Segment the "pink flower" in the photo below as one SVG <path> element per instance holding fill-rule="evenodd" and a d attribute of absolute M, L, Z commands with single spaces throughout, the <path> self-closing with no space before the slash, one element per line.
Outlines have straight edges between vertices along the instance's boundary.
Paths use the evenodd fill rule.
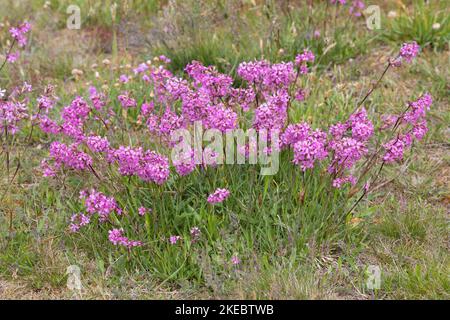
<path fill-rule="evenodd" d="M 238 256 L 234 255 L 233 257 L 232 255 L 231 262 L 233 265 L 237 265 L 240 264 L 241 261 L 240 260 Z"/>
<path fill-rule="evenodd" d="M 305 90 L 301 89 L 298 89 L 296 93 L 295 94 L 295 100 L 300 101 L 300 102 L 305 100 L 306 94 Z"/>
<path fill-rule="evenodd" d="M 173 245 L 177 244 L 178 241 L 182 239 L 180 238 L 182 237 L 173 235 L 171 237 L 170 235 L 169 241 L 171 245 Z"/>
<path fill-rule="evenodd" d="M 94 152 L 106 152 L 110 150 L 109 140 L 105 137 L 95 136 L 90 136 L 86 138 L 86 143 L 90 150 Z"/>
<path fill-rule="evenodd" d="M 386 143 L 382 145 L 386 151 L 385 155 L 383 157 L 383 161 L 387 163 L 390 163 L 395 161 L 399 161 L 403 159 L 404 149 L 406 147 L 411 145 L 412 141 L 411 136 L 408 134 L 404 135 L 400 135 Z"/>
<path fill-rule="evenodd" d="M 91 86 L 89 89 L 90 98 L 92 102 L 95 109 L 99 111 L 102 110 L 106 103 L 104 101 L 105 98 L 103 94 L 97 92 L 97 90 L 95 87 Z"/>
<path fill-rule="evenodd" d="M 292 124 L 288 125 L 288 126 L 282 134 L 280 138 L 282 147 L 283 146 L 291 146 L 295 144 L 295 143 L 299 141 L 306 140 L 308 137 L 310 133 L 311 129 L 309 125 L 305 122 L 302 123 Z"/>
<path fill-rule="evenodd" d="M 146 214 L 151 212 L 153 210 L 148 208 L 143 207 L 139 207 L 138 209 L 138 213 L 140 216 L 144 216 Z"/>
<path fill-rule="evenodd" d="M 363 142 L 368 140 L 373 135 L 374 131 L 374 127 L 371 121 L 368 119 L 366 110 L 363 108 L 357 112 L 352 114 L 347 122 L 347 126 L 352 130 L 352 137 L 357 140 Z"/>
<path fill-rule="evenodd" d="M 220 203 L 224 201 L 230 195 L 230 191 L 226 189 L 223 189 L 219 188 L 215 190 L 215 192 L 209 195 L 207 201 L 212 204 Z"/>
<path fill-rule="evenodd" d="M 313 51 L 307 50 L 305 49 L 303 53 L 297 55 L 295 59 L 295 65 L 299 67 L 299 70 L 300 74 L 305 74 L 309 72 L 307 65 L 308 62 L 312 63 L 315 59 L 315 55 L 311 52 Z"/>
<path fill-rule="evenodd" d="M 8 132 L 13 135 L 18 132 L 20 123 L 25 119 L 29 117 L 27 108 L 25 104 L 19 101 L 15 102 L 11 101 L 6 101 L 0 100 L 0 138 L 4 134 L 5 128 L 8 129 Z"/>
<path fill-rule="evenodd" d="M 98 192 L 93 188 L 85 197 L 85 207 L 87 212 L 91 215 L 97 213 L 100 217 L 100 221 L 102 222 L 106 221 L 111 213 L 116 212 L 120 215 L 122 211 L 117 204 L 113 197 L 108 197 L 102 193 Z"/>
<path fill-rule="evenodd" d="M 46 133 L 56 134 L 60 132 L 61 130 L 61 126 L 58 125 L 55 121 L 51 120 L 46 116 L 40 116 L 39 119 L 39 126 L 43 132 L 44 131 Z"/>
<path fill-rule="evenodd" d="M 31 26 L 29 23 L 25 21 L 17 27 L 13 27 L 9 29 L 10 34 L 18 43 L 20 47 L 24 47 L 26 45 L 27 41 L 25 34 L 27 33 L 31 30 Z"/>
<path fill-rule="evenodd" d="M 151 181 L 155 183 L 160 185 L 164 183 L 168 179 L 170 172 L 169 167 L 169 163 L 168 158 L 157 153 L 153 151 L 148 150 L 143 154 L 137 173 L 138 177 L 145 181 Z"/>
<path fill-rule="evenodd" d="M 296 65 L 300 65 L 307 62 L 314 62 L 315 58 L 315 56 L 312 52 L 312 51 L 305 49 L 303 53 L 297 55 L 295 59 L 295 63 Z"/>
<path fill-rule="evenodd" d="M 41 111 L 42 110 L 47 113 L 48 111 L 54 107 L 56 101 L 50 97 L 49 97 L 45 95 L 41 95 L 38 99 L 37 97 L 38 107 Z"/>
<path fill-rule="evenodd" d="M 72 232 L 77 232 L 81 227 L 86 225 L 89 224 L 90 220 L 89 216 L 85 215 L 82 213 L 76 213 L 78 214 L 73 214 L 70 220 L 71 222 L 69 226 L 69 228 L 71 231 Z"/>
<path fill-rule="evenodd" d="M 144 116 L 148 116 L 153 111 L 154 107 L 154 103 L 152 102 L 148 103 L 143 103 L 141 107 L 141 114 Z"/>
<path fill-rule="evenodd" d="M 355 185 L 357 181 L 355 177 L 351 175 L 349 175 L 349 176 L 341 178 L 336 178 L 332 183 L 333 187 L 337 188 L 341 188 L 343 184 L 348 183 L 352 184 L 350 185 Z"/>
<path fill-rule="evenodd" d="M 123 74 L 119 77 L 119 81 L 122 83 L 128 83 L 130 79 L 127 75 Z"/>
<path fill-rule="evenodd" d="M 135 107 L 136 105 L 136 100 L 130 97 L 128 92 L 125 92 L 118 96 L 118 100 L 119 100 L 123 108 L 128 108 Z"/>
<path fill-rule="evenodd" d="M 159 58 L 159 60 L 163 62 L 168 64 L 169 62 L 170 64 L 171 60 L 165 56 L 164 55 L 160 55 Z"/>
<path fill-rule="evenodd" d="M 365 155 L 367 154 L 368 150 L 364 143 L 353 138 L 345 137 L 337 140 L 330 141 L 329 145 L 329 149 L 334 153 L 331 163 L 328 169 L 330 173 L 335 173 L 342 169 L 349 169 L 359 160 Z"/>
<path fill-rule="evenodd" d="M 141 63 L 137 68 L 133 69 L 133 72 L 136 74 L 142 73 L 148 70 L 149 67 L 145 63 Z"/>
<path fill-rule="evenodd" d="M 420 46 L 417 44 L 418 43 L 414 41 L 410 43 L 404 43 L 401 48 L 400 51 L 400 56 L 408 62 L 411 62 L 413 58 L 415 58 L 418 54 L 420 50 Z"/>
<path fill-rule="evenodd" d="M 253 122 L 253 127 L 258 130 L 263 129 L 276 129 L 281 130 L 285 126 L 287 119 L 287 107 L 289 99 L 289 94 L 285 90 L 281 90 L 268 97 L 266 102 L 262 104 L 255 110 L 255 114 Z"/>
<path fill-rule="evenodd" d="M 179 175 L 184 176 L 189 174 L 195 170 L 196 166 L 194 159 L 194 153 L 191 149 L 185 153 L 175 157 L 174 156 L 172 160 L 175 167 L 176 171 Z"/>
<path fill-rule="evenodd" d="M 50 156 L 59 167 L 62 164 L 69 168 L 77 170 L 84 170 L 92 165 L 92 158 L 87 154 L 77 149 L 77 145 L 75 144 L 68 146 L 55 140 L 50 146 Z"/>
<path fill-rule="evenodd" d="M 394 67 L 398 67 L 402 65 L 403 60 L 405 60 L 409 63 L 411 63 L 414 58 L 419 54 L 420 50 L 420 46 L 414 41 L 413 42 L 407 43 L 403 43 L 402 48 L 401 46 L 400 51 L 398 57 L 392 60 L 391 63 Z"/>
<path fill-rule="evenodd" d="M 430 108 L 432 104 L 433 100 L 431 95 L 429 93 L 425 93 L 424 95 L 419 98 L 415 101 L 409 103 L 409 111 L 405 113 L 403 119 L 410 124 L 413 125 L 424 120 L 426 115 L 426 113 Z"/>
<path fill-rule="evenodd" d="M 355 15 L 353 16 L 360 17 L 362 14 L 363 10 L 365 7 L 365 5 L 363 1 L 359 0 L 353 0 L 352 3 L 351 7 L 349 9 L 349 13 Z"/>
<path fill-rule="evenodd" d="M 45 159 L 41 161 L 41 169 L 44 177 L 52 177 L 56 176 L 56 168 L 52 167 L 48 162 L 49 161 Z"/>
<path fill-rule="evenodd" d="M 13 64 L 11 63 L 15 63 L 18 59 L 20 55 L 20 54 L 18 51 L 14 53 L 7 54 L 6 60 L 7 62 Z"/>
<path fill-rule="evenodd" d="M 219 104 L 214 106 L 210 106 L 207 110 L 207 117 L 205 121 L 205 125 L 207 128 L 211 128 L 220 130 L 221 132 L 225 132 L 229 130 L 233 129 L 237 127 L 237 114 L 230 108 L 226 108 L 223 104 Z"/>
<path fill-rule="evenodd" d="M 303 171 L 313 168 L 316 161 L 322 160 L 326 158 L 328 154 L 326 147 L 326 133 L 317 129 L 308 134 L 308 136 L 303 139 L 296 142 L 293 146 L 294 152 L 294 156 L 293 163 L 299 165 Z"/>
<path fill-rule="evenodd" d="M 116 229 L 109 230 L 108 233 L 108 238 L 110 242 L 114 245 L 118 245 L 123 246 L 130 248 L 138 246 L 142 246 L 142 242 L 128 239 L 128 238 L 123 235 L 123 229 L 119 229 L 115 228 Z"/>
<path fill-rule="evenodd" d="M 169 136 L 174 130 L 184 127 L 184 120 L 182 116 L 179 116 L 169 108 L 167 108 L 164 113 L 160 120 L 159 129 L 160 134 Z"/>

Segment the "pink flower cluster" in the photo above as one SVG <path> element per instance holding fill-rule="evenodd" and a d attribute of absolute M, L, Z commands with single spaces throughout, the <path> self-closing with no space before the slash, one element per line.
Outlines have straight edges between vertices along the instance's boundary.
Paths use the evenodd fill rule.
<path fill-rule="evenodd" d="M 73 139 L 77 142 L 82 142 L 85 138 L 83 128 L 84 122 L 87 120 L 91 110 L 91 107 L 87 103 L 82 97 L 76 97 L 69 106 L 64 107 L 61 113 L 61 115 L 63 122 L 61 125 L 61 132 L 68 137 Z"/>
<path fill-rule="evenodd" d="M 63 164 L 68 168 L 76 170 L 84 170 L 92 165 L 92 157 L 82 151 L 78 151 L 78 147 L 75 143 L 68 146 L 66 144 L 56 141 L 50 145 L 50 158 L 54 161 L 53 168 L 58 170 Z"/>
<path fill-rule="evenodd" d="M 299 70 L 299 71 L 301 74 L 305 74 L 309 72 L 307 65 L 308 62 L 312 63 L 315 59 L 315 55 L 310 51 L 308 50 L 304 50 L 304 52 L 296 56 L 295 61 L 296 66 L 298 66 Z"/>
<path fill-rule="evenodd" d="M 411 63 L 414 58 L 419 54 L 421 48 L 420 47 L 415 40 L 414 42 L 407 43 L 403 43 L 403 44 L 397 57 L 391 61 L 391 64 L 396 67 L 401 66 L 403 60 L 408 61 L 406 62 Z"/>
<path fill-rule="evenodd" d="M 145 216 L 145 214 L 152 212 L 152 209 L 143 207 L 139 207 L 138 210 L 138 214 L 141 216 Z"/>
<path fill-rule="evenodd" d="M 136 107 L 136 100 L 131 97 L 130 96 L 128 92 L 125 92 L 118 96 L 118 100 L 119 100 L 123 108 L 127 108 Z"/>
<path fill-rule="evenodd" d="M 351 5 L 349 9 L 349 13 L 357 17 L 360 17 L 365 7 L 365 3 L 363 1 L 359 0 L 353 0 Z"/>
<path fill-rule="evenodd" d="M 78 232 L 80 228 L 90 223 L 90 218 L 89 216 L 82 213 L 75 213 L 77 214 L 73 214 L 70 220 L 71 222 L 69 226 L 70 231 L 73 232 Z"/>
<path fill-rule="evenodd" d="M 357 183 L 357 179 L 352 175 L 350 175 L 346 177 L 338 178 L 334 179 L 332 183 L 333 187 L 337 188 L 341 188 L 345 183 L 351 183 L 349 184 L 354 185 Z"/>
<path fill-rule="evenodd" d="M 26 46 L 27 42 L 26 33 L 28 33 L 31 29 L 31 25 L 27 22 L 25 21 L 18 26 L 16 27 L 11 27 L 9 30 L 10 34 L 14 41 L 18 43 L 19 47 L 22 48 Z M 8 63 L 12 63 L 16 62 L 20 55 L 20 51 L 12 52 L 11 51 L 6 54 L 6 60 Z M 11 45 L 11 49 L 13 48 Z"/>
<path fill-rule="evenodd" d="M 27 39 L 25 35 L 27 33 L 31 30 L 31 25 L 27 22 L 26 21 L 19 25 L 20 26 L 10 28 L 9 32 L 13 39 L 17 41 L 17 42 L 20 47 L 24 47 L 27 43 Z"/>
<path fill-rule="evenodd" d="M 405 148 L 411 146 L 414 139 L 421 140 L 425 135 L 428 130 L 426 119 L 426 113 L 430 108 L 433 101 L 431 96 L 429 93 L 425 93 L 415 101 L 409 103 L 407 111 L 398 117 L 396 117 L 397 126 L 401 129 L 403 129 L 403 133 L 398 133 L 397 136 L 383 145 L 386 152 L 383 158 L 384 162 L 388 163 L 402 160 Z"/>
<path fill-rule="evenodd" d="M 272 95 L 268 97 L 266 102 L 260 105 L 255 111 L 253 123 L 253 127 L 258 130 L 264 129 L 268 130 L 273 129 L 281 130 L 285 126 L 287 119 L 287 111 L 289 99 L 289 93 L 285 90 L 280 90 Z"/>
<path fill-rule="evenodd" d="M 7 132 L 13 135 L 18 132 L 19 128 L 19 123 L 24 119 L 28 118 L 28 110 L 25 104 L 21 102 L 5 101 L 0 100 L 0 137 Z"/>
<path fill-rule="evenodd" d="M 217 188 L 213 193 L 208 196 L 207 201 L 212 204 L 220 203 L 224 201 L 225 199 L 229 197 L 230 193 L 230 191 L 226 189 L 221 188 Z"/>
<path fill-rule="evenodd" d="M 312 130 L 306 122 L 289 125 L 280 137 L 282 147 L 293 147 L 294 155 L 293 163 L 300 166 L 303 171 L 313 168 L 316 161 L 324 160 L 328 155 L 327 146 L 327 137 L 326 133 L 318 129 Z"/>
<path fill-rule="evenodd" d="M 137 175 L 140 178 L 145 181 L 151 181 L 161 185 L 168 179 L 170 172 L 168 158 L 150 150 L 144 152 L 141 147 L 135 148 L 120 146 L 119 148 L 110 150 L 108 157 L 109 162 L 117 162 L 120 174 L 127 176 Z"/>
<path fill-rule="evenodd" d="M 110 145 L 108 140 L 106 137 L 96 136 L 93 135 L 86 138 L 86 144 L 91 151 L 94 152 L 108 152 L 110 149 Z"/>
<path fill-rule="evenodd" d="M 169 237 L 169 243 L 172 245 L 178 244 L 176 243 L 182 239 L 181 236 L 175 235 L 173 235 Z"/>
<path fill-rule="evenodd" d="M 294 82 L 296 75 L 294 68 L 294 64 L 291 62 L 283 62 L 275 64 L 271 64 L 265 60 L 249 62 L 244 62 L 239 65 L 237 71 L 238 75 L 245 80 L 252 86 L 268 94 L 273 93 L 280 89 L 285 89 Z"/>
<path fill-rule="evenodd" d="M 98 92 L 96 88 L 92 86 L 90 88 L 89 86 L 89 91 L 90 99 L 94 107 L 97 111 L 101 111 L 106 104 L 105 102 L 105 98 L 103 94 Z"/>
<path fill-rule="evenodd" d="M 415 58 L 418 54 L 420 50 L 420 46 L 414 41 L 410 43 L 404 43 L 401 48 L 400 51 L 400 56 L 408 62 L 411 62 L 413 58 Z"/>
<path fill-rule="evenodd" d="M 339 187 L 346 182 L 355 183 L 353 177 L 343 177 L 344 170 L 349 169 L 368 152 L 367 143 L 369 139 L 373 136 L 374 128 L 372 122 L 368 119 L 366 110 L 364 108 L 350 116 L 346 122 L 333 125 L 329 128 L 330 137 L 324 132 L 319 129 L 313 130 L 306 122 L 288 125 L 280 137 L 281 148 L 292 147 L 294 154 L 293 162 L 301 167 L 302 170 L 312 169 L 317 161 L 324 160 L 330 156 L 331 160 L 328 170 L 331 173 L 338 174 L 341 176 L 335 179 L 334 186 Z"/>
<path fill-rule="evenodd" d="M 99 221 L 103 222 L 107 221 L 110 214 L 114 212 L 120 215 L 122 214 L 122 209 L 117 205 L 116 201 L 113 197 L 109 197 L 102 193 L 95 190 L 96 189 L 91 189 L 89 192 L 83 191 L 80 194 L 80 198 L 84 199 L 86 212 L 90 214 L 90 215 L 97 214 L 99 215 Z"/>
<path fill-rule="evenodd" d="M 355 113 L 353 113 L 345 123 L 338 123 L 330 127 L 331 140 L 329 142 L 329 147 L 332 157 L 328 172 L 342 175 L 345 169 L 351 169 L 356 163 L 359 160 L 368 153 L 368 148 L 367 143 L 374 133 L 374 127 L 371 121 L 368 119 L 366 110 L 363 108 Z"/>
<path fill-rule="evenodd" d="M 293 163 L 300 166 L 303 171 L 313 168 L 316 161 L 322 160 L 326 158 L 328 154 L 326 147 L 327 146 L 326 142 L 327 138 L 326 133 L 318 129 L 313 131 L 311 130 L 305 138 L 297 141 L 293 144 L 294 156 Z"/>
<path fill-rule="evenodd" d="M 114 228 L 114 229 L 108 231 L 108 238 L 110 242 L 114 245 L 124 246 L 125 247 L 130 248 L 139 246 L 143 246 L 141 241 L 131 240 L 125 236 L 124 235 L 124 231 L 121 227 L 121 229 Z"/>
<path fill-rule="evenodd" d="M 29 119 L 30 115 L 29 111 L 27 107 L 29 100 L 28 94 L 32 91 L 32 86 L 25 82 L 20 86 L 18 86 L 13 89 L 7 98 L 4 98 L 5 90 L 1 90 L 0 107 L 0 138 L 4 135 L 15 135 L 19 131 L 19 127 L 22 120 Z"/>

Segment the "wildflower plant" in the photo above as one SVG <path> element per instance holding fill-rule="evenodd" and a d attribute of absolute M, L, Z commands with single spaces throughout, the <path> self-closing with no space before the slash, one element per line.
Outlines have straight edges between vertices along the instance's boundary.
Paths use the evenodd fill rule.
<path fill-rule="evenodd" d="M 9 89 L 0 89 L 0 141 L 2 145 L 0 156 L 6 172 L 7 186 L 4 191 L 0 194 L 0 199 L 2 202 L 6 194 L 10 184 L 15 180 L 20 166 L 20 156 L 16 149 L 19 133 L 27 120 L 31 120 L 33 116 L 28 105 L 30 101 L 30 94 L 32 91 L 32 86 L 26 82 Z M 27 44 L 27 35 L 31 29 L 31 25 L 26 21 L 16 26 L 9 28 L 10 44 L 6 50 L 4 60 L 0 62 L 0 73 L 3 73 L 4 68 L 10 64 L 14 64 L 18 59 L 20 55 L 20 49 L 23 49 Z"/>
<path fill-rule="evenodd" d="M 28 132 L 21 135 L 30 141 L 38 127 L 48 149 L 48 155 L 41 163 L 41 173 L 45 179 L 73 189 L 81 196 L 70 198 L 67 204 L 66 229 L 75 243 L 87 241 L 86 247 L 104 247 L 134 266 L 150 270 L 163 278 L 201 278 L 203 273 L 196 254 L 201 251 L 217 257 L 222 264 L 241 268 L 251 254 L 249 248 L 275 256 L 287 250 L 302 257 L 312 242 L 326 245 L 336 239 L 344 239 L 359 203 L 378 185 L 383 168 L 402 161 L 415 141 L 421 140 L 427 132 L 427 111 L 433 106 L 430 93 L 423 93 L 411 99 L 400 114 L 375 115 L 367 107 L 368 102 L 388 71 L 407 66 L 421 52 L 418 43 L 410 42 L 402 45 L 398 54 L 390 59 L 380 77 L 359 101 L 355 102 L 353 111 L 337 122 L 321 118 L 312 120 L 302 114 L 307 107 L 311 72 L 320 58 L 309 49 L 303 49 L 290 61 L 273 62 L 264 59 L 241 62 L 235 70 L 238 81 L 230 74 L 221 72 L 214 66 L 193 61 L 185 66 L 183 75 L 170 72 L 170 59 L 163 55 L 116 73 L 115 86 L 105 88 L 101 81 L 91 83 L 68 101 L 59 98 L 50 84 L 32 101 L 28 96 L 33 89 L 26 83 L 10 91 L 0 90 L 0 134 L 9 178 L 11 144 L 26 119 Z M 222 138 L 238 131 L 255 132 L 239 143 L 229 162 L 224 155 L 234 141 Z M 11 29 L 11 35 L 19 47 L 25 47 L 29 24 Z M 364 6 L 361 1 L 352 1 L 348 13 L 358 17 Z M 275 161 L 280 163 L 273 175 L 264 175 L 260 169 Z M 172 158 L 172 151 L 183 142 L 189 147 L 177 158 Z M 347 1 L 329 1 L 332 6 L 344 5 Z M 255 153 L 267 162 L 252 161 Z M 110 259 L 105 253 L 98 251 L 103 260 Z"/>

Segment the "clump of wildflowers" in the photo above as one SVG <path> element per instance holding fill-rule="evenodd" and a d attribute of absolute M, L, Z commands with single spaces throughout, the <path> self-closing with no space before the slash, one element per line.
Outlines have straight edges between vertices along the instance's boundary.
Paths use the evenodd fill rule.
<path fill-rule="evenodd" d="M 149 89 L 150 95 L 146 95 L 140 107 L 127 113 L 127 117 L 118 119 L 113 109 L 105 110 L 110 101 L 94 87 L 89 87 L 89 100 L 78 96 L 60 112 L 62 121 L 50 119 L 49 114 L 58 100 L 50 94 L 44 94 L 37 99 L 40 127 L 49 134 L 59 134 L 64 140 L 53 142 L 50 146 L 50 157 L 42 162 L 41 166 L 45 176 L 56 176 L 58 170 L 65 168 L 81 171 L 87 169 L 95 173 L 92 162 L 97 161 L 99 170 L 113 170 L 104 175 L 105 179 L 118 171 L 122 182 L 142 184 L 149 182 L 163 186 L 170 178 L 170 183 L 195 171 L 202 174 L 208 166 L 218 166 L 220 153 L 207 147 L 201 149 L 201 155 L 194 154 L 191 148 L 169 163 L 168 148 L 175 146 L 170 136 L 178 129 L 192 130 L 198 122 L 208 129 L 216 129 L 223 133 L 233 129 L 250 127 L 261 133 L 271 130 L 278 130 L 281 134 L 279 143 L 259 151 L 266 155 L 275 150 L 293 152 L 292 161 L 300 171 L 325 169 L 321 173 L 328 173 L 332 187 L 341 188 L 347 185 L 354 187 L 360 184 L 365 169 L 361 163 L 368 163 L 367 168 L 378 162 L 389 163 L 402 160 L 405 149 L 416 139 L 421 140 L 427 132 L 426 113 L 433 102 L 429 93 L 408 104 L 408 108 L 400 115 L 383 115 L 380 131 L 391 128 L 393 136 L 376 148 L 374 142 L 375 127 L 363 105 L 375 85 L 346 121 L 336 123 L 327 128 L 313 128 L 308 122 L 290 123 L 292 103 L 305 100 L 308 90 L 298 87 L 300 77 L 308 73 L 310 65 L 316 60 L 312 51 L 305 50 L 296 56 L 295 61 L 277 63 L 273 64 L 265 60 L 244 62 L 238 66 L 237 73 L 244 81 L 243 87 L 235 88 L 231 76 L 219 72 L 216 68 L 194 61 L 185 67 L 186 76 L 182 78 L 174 76 L 164 65 L 141 64 L 133 70 L 136 76 L 121 75 L 119 81 L 123 83 L 138 81 Z M 72 216 L 70 229 L 75 232 L 91 221 L 95 214 L 101 222 L 127 221 L 122 217 L 111 217 L 112 214 L 122 215 L 122 211 L 114 198 L 94 190 L 82 193 L 86 214 L 80 213 Z M 21 113 L 23 104 L 10 102 L 0 102 L 0 119 L 7 119 L 8 129 L 14 130 L 19 120 L 28 116 Z M 410 62 L 418 53 L 420 49 L 416 43 L 403 45 L 397 58 L 389 62 L 387 69 L 404 61 Z M 143 244 L 125 237 L 123 229 L 114 228 L 108 232 L 111 243 L 129 248 Z M 231 194 L 228 189 L 220 188 L 209 194 L 206 201 L 211 204 L 223 203 Z M 249 159 L 250 149 L 256 150 L 258 142 L 269 142 L 272 138 L 260 136 L 256 142 L 253 137 L 237 150 Z M 127 92 L 122 92 L 114 101 L 119 102 L 124 109 L 137 107 L 137 101 Z M 199 227 L 193 227 L 190 231 L 191 243 L 198 242 L 201 233 Z M 361 1 L 352 1 L 351 14 L 358 15 L 364 6 Z M 182 238 L 176 234 L 167 239 L 171 245 L 176 245 Z M 136 213 L 143 217 L 152 210 L 141 206 Z M 232 264 L 236 265 L 241 262 L 237 256 L 232 256 Z M 364 193 L 368 192 L 370 184 L 364 181 Z M 161 56 L 158 60 L 168 64 L 168 60 Z M 129 133 L 125 139 L 126 130 L 136 130 Z M 345 0 L 332 3 L 345 4 Z"/>

